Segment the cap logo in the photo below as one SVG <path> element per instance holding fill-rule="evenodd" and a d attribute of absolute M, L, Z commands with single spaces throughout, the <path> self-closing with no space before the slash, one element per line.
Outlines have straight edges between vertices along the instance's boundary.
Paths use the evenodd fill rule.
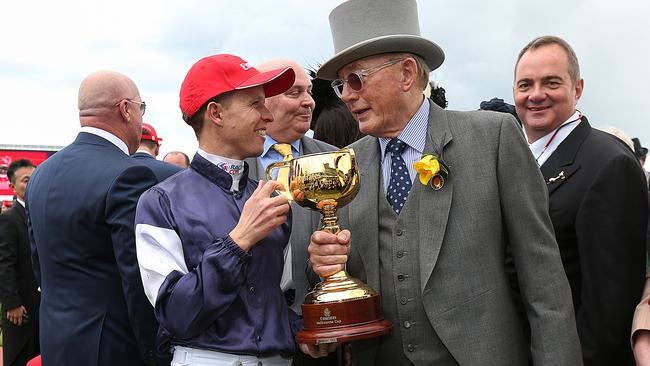
<path fill-rule="evenodd" d="M 240 67 L 242 67 L 242 69 L 246 71 L 250 69 L 252 66 L 247 62 L 245 62 L 240 64 Z"/>

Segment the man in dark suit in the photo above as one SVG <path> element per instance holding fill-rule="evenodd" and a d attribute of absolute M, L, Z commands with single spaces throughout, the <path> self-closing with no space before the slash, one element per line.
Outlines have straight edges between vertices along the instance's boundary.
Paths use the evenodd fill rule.
<path fill-rule="evenodd" d="M 257 69 L 263 72 L 279 68 L 291 67 L 297 76 L 291 88 L 281 94 L 266 99 L 266 105 L 273 115 L 273 120 L 267 124 L 264 151 L 259 158 L 249 158 L 245 160 L 249 165 L 249 178 L 256 180 L 266 180 L 265 168 L 270 164 L 294 157 L 314 153 L 337 150 L 335 146 L 304 136 L 310 126 L 315 105 L 314 100 L 311 96 L 312 84 L 303 67 L 294 61 L 281 59 L 267 61 L 257 66 Z M 301 314 L 301 306 L 306 295 L 311 287 L 306 277 L 307 259 L 307 249 L 310 235 L 320 227 L 320 213 L 307 210 L 292 202 L 292 230 L 289 243 L 285 249 L 285 262 L 281 284 L 289 305 L 296 313 Z M 317 360 L 302 354 L 294 356 L 294 365 L 326 364 L 335 363 L 336 353 L 326 358 Z"/>
<path fill-rule="evenodd" d="M 329 17 L 336 53 L 318 69 L 317 77 L 332 80 L 334 89 L 359 122 L 361 132 L 368 135 L 353 144 L 360 173 L 360 190 L 352 202 L 336 214 L 350 225 L 337 235 L 319 231 L 313 234 L 309 248 L 311 266 L 318 275 L 327 276 L 340 271 L 347 259 L 349 273 L 380 292 L 383 316 L 394 324 L 391 332 L 381 337 L 351 343 L 354 365 L 444 365 L 481 366 L 526 365 L 529 346 L 524 339 L 513 301 L 504 261 L 507 245 L 513 250 L 532 331 L 533 344 L 530 348 L 535 365 L 574 366 L 582 364 L 567 278 L 564 274 L 547 207 L 547 197 L 542 178 L 513 117 L 506 113 L 453 111 L 440 108 L 423 95 L 430 71 L 442 65 L 444 54 L 438 45 L 420 36 L 416 0 L 350 0 L 334 8 Z"/>
<path fill-rule="evenodd" d="M 0 216 L 0 301 L 3 307 L 2 313 L 3 337 L 3 365 L 25 365 L 30 359 L 39 354 L 38 337 L 38 324 L 39 294 L 32 266 L 24 199 L 25 189 L 36 166 L 30 160 L 21 159 L 13 162 L 9 165 L 7 172 L 11 187 L 16 195 L 16 203 L 10 209 Z"/>
<path fill-rule="evenodd" d="M 154 173 L 159 182 L 161 182 L 170 176 L 183 169 L 176 166 L 156 159 L 159 153 L 159 150 L 162 139 L 158 136 L 156 131 L 152 125 L 146 123 L 142 123 L 142 134 L 139 147 L 135 154 L 131 156 L 142 164 L 150 168 Z"/>
<path fill-rule="evenodd" d="M 146 104 L 142 101 L 137 87 L 128 77 L 113 71 L 100 71 L 87 76 L 80 85 L 78 102 L 81 130 L 74 142 L 51 157 L 37 168 L 31 179 L 26 196 L 34 269 L 41 288 L 40 327 L 42 360 L 45 365 L 155 365 L 153 346 L 157 329 L 152 306 L 145 297 L 135 251 L 134 218 L 137 201 L 141 194 L 157 182 L 153 171 L 128 157 L 137 150 L 140 141 L 142 117 Z"/>
<path fill-rule="evenodd" d="M 521 50 L 516 66 L 513 91 L 517 112 L 522 121 L 532 155 L 539 165 L 548 189 L 550 213 L 564 266 L 571 288 L 577 324 L 585 365 L 635 365 L 628 338 L 635 306 L 641 295 L 644 282 L 648 204 L 644 175 L 632 151 L 615 137 L 591 127 L 586 118 L 576 107 L 584 86 L 575 53 L 566 41 L 554 36 L 543 36 L 535 39 Z"/>

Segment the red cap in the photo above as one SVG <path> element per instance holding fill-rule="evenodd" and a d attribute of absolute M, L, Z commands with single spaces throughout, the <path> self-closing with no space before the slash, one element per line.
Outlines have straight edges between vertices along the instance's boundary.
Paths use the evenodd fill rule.
<path fill-rule="evenodd" d="M 162 142 L 162 138 L 159 138 L 157 134 L 155 129 L 151 125 L 146 123 L 142 123 L 141 129 L 142 128 L 141 140 L 150 140 L 154 142 L 158 145 Z"/>
<path fill-rule="evenodd" d="M 290 67 L 264 72 L 260 72 L 240 57 L 228 54 L 219 54 L 202 58 L 190 68 L 181 86 L 180 95 L 180 108 L 186 120 L 195 114 L 205 102 L 214 97 L 230 91 L 249 88 L 259 86 L 263 86 L 266 98 L 285 92 L 293 85 L 295 78 L 295 73 Z"/>

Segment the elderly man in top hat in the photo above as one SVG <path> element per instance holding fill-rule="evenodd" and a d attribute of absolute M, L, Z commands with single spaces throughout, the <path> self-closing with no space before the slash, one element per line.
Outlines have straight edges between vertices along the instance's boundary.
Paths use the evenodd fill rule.
<path fill-rule="evenodd" d="M 423 96 L 429 72 L 442 64 L 444 55 L 440 47 L 419 35 L 416 1 L 368 0 L 350 0 L 336 7 L 329 16 L 336 54 L 318 70 L 317 77 L 334 80 L 332 85 L 358 121 L 362 132 L 368 136 L 351 145 L 355 150 L 361 176 L 361 188 L 355 200 L 338 213 L 350 226 L 336 235 L 320 231 L 314 232 L 308 249 L 313 270 L 322 277 L 340 271 L 346 261 L 349 274 L 365 281 L 380 293 L 383 314 L 395 326 L 387 336 L 351 344 L 354 365 L 526 365 L 529 351 L 534 365 L 582 365 L 568 281 L 564 273 L 547 208 L 548 199 L 542 178 L 514 118 L 508 114 L 479 111 L 463 112 L 443 110 Z M 528 318 L 531 324 L 532 346 L 528 349 L 512 299 L 504 261 L 508 246 L 515 260 Z"/>

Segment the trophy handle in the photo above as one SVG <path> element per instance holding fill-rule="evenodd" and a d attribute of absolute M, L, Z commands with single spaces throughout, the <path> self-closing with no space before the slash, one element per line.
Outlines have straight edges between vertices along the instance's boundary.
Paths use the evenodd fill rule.
<path fill-rule="evenodd" d="M 292 161 L 283 161 L 270 164 L 266 169 L 266 177 L 268 181 L 274 180 L 284 186 L 284 191 L 280 191 L 276 190 L 276 193 L 286 196 L 290 200 L 294 200 L 289 189 L 290 185 L 290 165 Z M 273 171 L 278 169 L 277 175 L 275 179 L 273 177 Z"/>

